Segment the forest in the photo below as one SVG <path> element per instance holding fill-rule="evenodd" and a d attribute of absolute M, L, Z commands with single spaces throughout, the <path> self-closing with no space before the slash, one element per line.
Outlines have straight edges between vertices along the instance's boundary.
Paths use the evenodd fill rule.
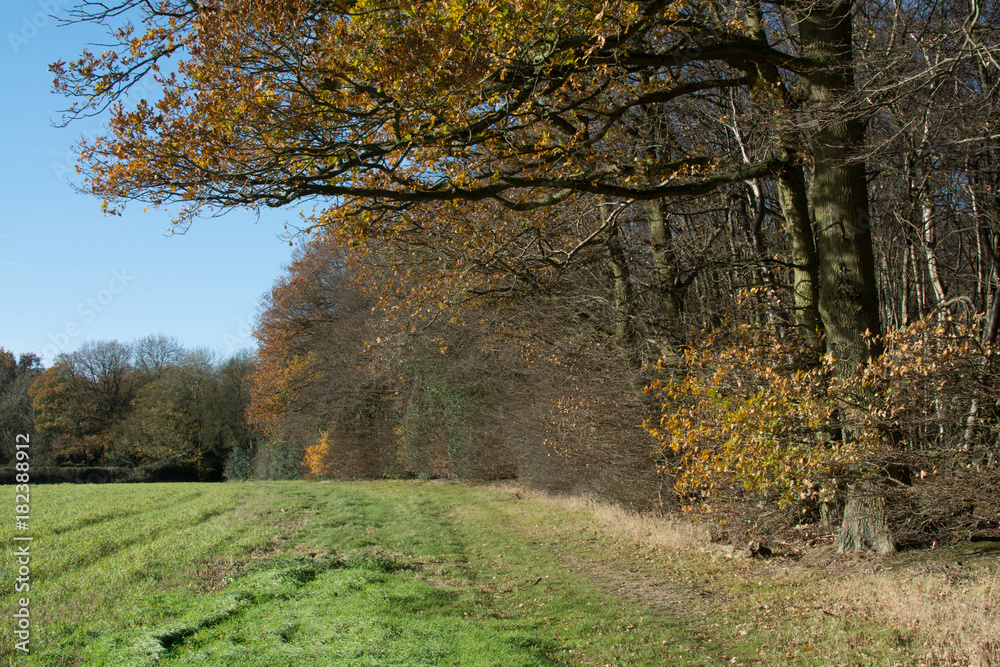
<path fill-rule="evenodd" d="M 814 524 L 830 528 L 842 551 L 878 551 L 1000 535 L 1000 122 L 1000 7 L 996 3 L 886 0 L 668 1 L 402 0 L 124 0 L 78 6 L 69 20 L 106 24 L 109 44 L 52 67 L 55 89 L 70 99 L 64 122 L 100 116 L 106 132 L 77 145 L 83 186 L 114 216 L 137 205 L 167 208 L 178 230 L 233 209 L 297 208 L 286 229 L 296 255 L 261 303 L 254 354 L 219 362 L 155 336 L 131 344 L 92 342 L 43 371 L 32 356 L 4 356 L 1 419 L 30 419 L 58 464 L 134 465 L 183 458 L 200 479 L 253 477 L 516 479 L 527 487 L 601 497 L 641 511 L 690 514 L 734 541 Z M 138 100 L 139 83 L 151 80 L 158 96 Z"/>
<path fill-rule="evenodd" d="M 4 438 L 0 458 L 5 465 L 13 465 L 15 434 L 30 434 L 39 463 L 52 467 L 147 469 L 149 474 L 180 480 L 214 481 L 247 476 L 249 455 L 258 438 L 244 416 L 249 397 L 245 380 L 254 363 L 249 353 L 240 353 L 220 361 L 208 350 L 186 350 L 177 340 L 159 333 L 127 344 L 119 341 L 86 341 L 75 352 L 59 354 L 50 368 L 43 368 L 37 355 L 26 353 L 16 357 L 0 347 L 0 425 Z"/>

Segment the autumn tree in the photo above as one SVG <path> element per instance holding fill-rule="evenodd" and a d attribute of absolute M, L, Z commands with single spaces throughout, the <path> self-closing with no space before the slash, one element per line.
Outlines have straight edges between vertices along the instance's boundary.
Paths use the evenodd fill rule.
<path fill-rule="evenodd" d="M 257 475 L 274 475 L 274 465 L 289 459 L 297 473 L 299 458 L 314 475 L 344 478 L 390 475 L 484 479 L 516 477 L 545 488 L 593 493 L 649 506 L 644 486 L 633 485 L 637 471 L 620 463 L 648 464 L 648 445 L 644 439 L 620 440 L 623 423 L 638 431 L 642 411 L 638 401 L 622 400 L 620 353 L 607 341 L 614 322 L 613 308 L 587 289 L 601 293 L 604 254 L 599 243 L 577 253 L 592 259 L 546 279 L 544 285 L 478 264 L 470 264 L 471 284 L 484 288 L 473 302 L 443 306 L 430 298 L 439 279 L 449 285 L 449 278 L 436 260 L 444 249 L 409 243 L 349 255 L 324 235 L 316 235 L 303 247 L 268 296 L 255 336 L 260 340 L 261 369 L 255 376 L 251 413 L 272 431 L 269 446 L 261 448 L 254 465 Z M 593 381 L 573 379 L 575 374 L 591 374 L 599 366 Z M 409 299 L 415 308 L 399 307 Z M 596 406 L 601 414 L 586 414 Z"/>
<path fill-rule="evenodd" d="M 890 293 L 904 321 L 914 307 L 886 276 L 915 273 L 925 303 L 948 304 L 948 261 L 975 246 L 979 303 L 992 291 L 994 176 L 995 131 L 954 137 L 949 169 L 963 185 L 938 170 L 925 128 L 942 127 L 932 110 L 938 101 L 959 105 L 959 90 L 974 90 L 987 124 L 995 115 L 995 37 L 981 8 L 832 0 L 737 2 L 470 3 L 296 2 L 126 2 L 114 6 L 82 4 L 75 18 L 113 24 L 110 48 L 53 66 L 57 89 L 75 98 L 67 119 L 109 111 L 107 133 L 79 146 L 85 186 L 114 211 L 130 201 L 181 206 L 176 224 L 187 225 L 199 214 L 317 201 L 318 209 L 304 224 L 364 256 L 389 258 L 384 279 L 416 317 L 437 321 L 451 300 L 556 280 L 575 264 L 599 257 L 613 320 L 610 336 L 622 349 L 674 337 L 688 296 L 708 313 L 749 281 L 765 286 L 757 316 L 770 325 L 795 327 L 814 365 L 825 351 L 837 381 L 847 381 L 882 350 L 883 293 Z M 284 415 L 310 381 L 311 350 L 296 350 L 286 327 L 273 327 L 276 354 L 262 354 L 257 385 L 271 415 Z M 875 208 L 868 187 L 888 146 L 907 146 L 896 168 L 912 206 L 899 223 L 907 233 L 903 255 L 889 259 L 893 236 L 880 237 L 876 256 L 872 231 L 886 230 L 890 207 Z M 951 245 L 943 240 L 956 190 L 970 204 L 976 232 Z M 125 100 L 138 81 L 149 76 L 161 89 L 155 100 Z M 636 309 L 645 299 L 656 302 L 659 323 L 647 337 Z M 944 25 L 941 39 L 911 40 L 909 26 L 928 36 Z M 888 127 L 886 142 L 873 146 L 868 130 Z M 849 444 L 859 425 L 846 423 L 840 432 Z M 547 226 L 563 210 L 574 222 Z M 875 261 L 885 266 L 880 287 Z M 792 299 L 778 298 L 786 282 Z"/>
<path fill-rule="evenodd" d="M 192 465 L 198 454 L 199 439 L 198 404 L 204 388 L 205 372 L 197 367 L 173 372 L 144 386 L 137 394 L 132 410 L 115 430 L 111 451 L 116 462 L 136 465 L 162 462 L 184 466 Z"/>
<path fill-rule="evenodd" d="M 815 293 L 829 348 L 846 374 L 870 356 L 864 332 L 880 333 L 863 161 L 857 158 L 861 121 L 841 108 L 854 90 L 851 3 L 776 3 L 767 14 L 755 3 L 729 8 L 713 3 L 680 6 L 663 2 L 560 6 L 381 4 L 204 4 L 164 3 L 146 7 L 139 32 L 129 25 L 115 32 L 119 48 L 54 65 L 59 90 L 83 97 L 71 116 L 112 108 L 108 135 L 80 146 L 88 186 L 112 207 L 132 199 L 158 204 L 185 202 L 181 222 L 206 207 L 276 206 L 319 197 L 334 204 L 312 219 L 351 242 L 437 221 L 420 204 L 454 207 L 457 201 L 491 201 L 511 210 L 531 211 L 585 194 L 623 203 L 703 196 L 729 184 L 785 175 L 787 221 L 811 202 L 820 287 L 799 287 L 801 313 L 815 312 L 809 300 Z M 803 157 L 791 148 L 778 156 L 764 147 L 709 141 L 692 131 L 727 92 L 769 88 L 790 123 L 811 130 L 812 176 L 808 193 L 794 170 Z M 614 215 L 606 208 L 597 225 L 579 235 L 582 242 L 606 230 L 607 259 L 619 315 L 615 339 L 628 342 L 631 276 L 624 274 Z M 117 100 L 146 73 L 162 83 L 162 98 L 126 109 Z M 649 150 L 631 148 L 650 106 L 670 120 L 671 135 L 653 135 Z M 663 283 L 668 264 L 662 214 L 652 205 L 648 214 Z M 175 53 L 183 57 L 174 75 L 159 75 L 159 62 Z M 119 13 L 113 9 L 86 14 L 80 18 L 103 21 Z M 798 21 L 798 34 L 784 32 L 782 17 Z M 809 237 L 801 218 L 788 233 Z M 807 265 L 796 278 L 816 282 Z M 789 92 L 793 83 L 803 91 L 799 99 Z"/>
<path fill-rule="evenodd" d="M 268 446 L 259 448 L 255 467 L 257 475 L 267 477 L 299 477 L 304 453 L 324 436 L 329 450 L 321 467 L 330 477 L 380 476 L 384 467 L 392 462 L 391 452 L 386 451 L 391 428 L 385 420 L 388 385 L 368 368 L 367 348 L 378 343 L 383 335 L 371 303 L 346 268 L 344 252 L 327 238 L 318 236 L 297 251 L 285 275 L 280 277 L 266 297 L 254 335 L 258 343 L 258 361 L 252 376 L 247 413 L 250 421 L 266 434 Z"/>
<path fill-rule="evenodd" d="M 641 107 L 658 106 L 673 114 L 676 126 L 693 118 L 686 102 L 764 83 L 785 94 L 784 112 L 811 129 L 812 175 L 809 192 L 820 264 L 817 295 L 828 344 L 845 369 L 868 358 L 863 332 L 880 332 L 863 161 L 858 158 L 862 121 L 842 109 L 854 90 L 851 3 L 824 1 L 741 5 L 619 2 L 597 6 L 427 5 L 276 3 L 263 5 L 159 3 L 141 17 L 145 33 L 130 26 L 116 31 L 119 48 L 54 65 L 58 89 L 81 98 L 70 115 L 87 114 L 112 105 L 108 135 L 80 147 L 88 185 L 112 206 L 134 199 L 160 204 L 184 202 L 183 220 L 205 207 L 274 206 L 319 197 L 336 203 L 315 219 L 358 239 L 401 213 L 419 215 L 418 203 L 490 199 L 518 211 L 547 206 L 580 193 L 638 201 L 701 195 L 726 184 L 788 173 L 800 156 L 759 150 L 736 153 L 711 145 L 688 145 L 680 135 L 676 151 L 654 151 L 640 158 L 616 147 L 630 144 L 631 115 Z M 164 84 L 161 100 L 127 109 L 116 103 L 137 79 L 151 71 Z M 176 53 L 184 58 L 173 75 L 156 75 L 160 60 Z M 89 15 L 84 8 L 81 18 L 102 21 L 119 13 L 108 10 Z M 802 191 L 783 199 L 801 213 Z M 783 32 L 783 18 L 797 20 L 798 34 Z M 794 84 L 803 91 L 799 99 L 787 92 Z"/>
<path fill-rule="evenodd" d="M 36 428 L 50 439 L 50 454 L 55 462 L 81 464 L 96 464 L 101 462 L 111 442 L 110 429 L 127 414 L 138 387 L 131 362 L 132 346 L 116 341 L 85 342 L 76 352 L 57 355 L 54 364 L 33 383 L 30 390 L 36 415 Z"/>

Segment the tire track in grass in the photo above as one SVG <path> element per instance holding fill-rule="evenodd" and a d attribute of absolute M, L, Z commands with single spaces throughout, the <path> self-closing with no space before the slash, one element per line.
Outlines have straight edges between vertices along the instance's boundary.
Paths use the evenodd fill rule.
<path fill-rule="evenodd" d="M 488 665 L 498 667 L 552 667 L 539 638 L 527 633 L 496 627 L 497 623 L 465 616 L 458 593 L 435 588 L 411 576 L 419 566 L 406 560 L 357 550 L 331 562 L 335 565 L 318 569 L 314 579 L 303 583 L 289 596 L 273 596 L 267 587 L 258 587 L 254 604 L 240 608 L 240 612 L 189 634 L 168 653 L 161 654 L 160 664 L 181 666 L 200 665 L 254 667 L 279 664 L 356 667 L 365 666 Z"/>
<path fill-rule="evenodd" d="M 331 561 L 326 563 L 299 563 L 289 566 L 266 570 L 240 582 L 234 591 L 220 593 L 207 601 L 203 600 L 199 611 L 187 614 L 183 620 L 176 621 L 133 640 L 128 649 L 116 658 L 123 667 L 144 667 L 158 664 L 170 658 L 190 638 L 203 631 L 229 621 L 238 621 L 241 614 L 255 606 L 271 604 L 276 600 L 287 599 L 294 596 L 296 590 L 313 581 L 319 572 L 344 566 L 343 561 Z"/>
<path fill-rule="evenodd" d="M 324 494 L 301 493 L 302 486 L 288 488 L 303 510 L 315 511 L 306 541 L 323 535 L 328 551 L 349 548 L 347 555 L 337 557 L 344 566 L 320 573 L 319 580 L 299 587 L 295 593 L 257 604 L 208 613 L 179 633 L 158 631 L 146 636 L 146 646 L 156 651 L 153 634 L 166 638 L 171 650 L 159 653 L 161 664 L 238 665 L 413 665 L 447 664 L 543 667 L 555 664 L 543 655 L 552 649 L 545 638 L 519 623 L 471 613 L 466 544 L 450 517 L 455 501 L 435 497 L 440 488 L 401 489 L 394 485 L 335 488 Z M 433 561 L 445 567 L 449 587 L 435 587 L 420 577 L 421 563 Z M 479 657 L 492 644 L 501 658 Z M 303 547 L 299 540 L 288 545 L 297 551 Z"/>
<path fill-rule="evenodd" d="M 123 517 L 87 527 L 81 536 L 92 541 L 89 545 L 76 533 L 62 535 L 56 542 L 44 535 L 38 544 L 46 551 L 39 554 L 38 562 L 48 566 L 49 574 L 33 580 L 33 608 L 39 611 L 34 623 L 42 650 L 36 664 L 54 664 L 65 657 L 69 664 L 118 664 L 114 661 L 79 661 L 80 651 L 99 638 L 120 636 L 130 628 L 162 622 L 180 613 L 225 582 L 238 555 L 265 548 L 276 527 L 259 517 L 275 504 L 276 493 L 261 486 L 219 485 L 199 485 L 195 493 L 186 492 L 182 484 L 161 490 L 138 517 Z M 112 505 L 127 504 L 145 489 L 134 486 L 111 489 L 104 501 Z M 212 585 L 200 588 L 196 578 L 206 570 Z M 163 496 L 176 489 L 183 504 L 168 502 Z M 76 563 L 75 569 L 65 566 L 68 559 Z"/>
<path fill-rule="evenodd" d="M 144 495 L 137 495 L 134 491 L 137 485 L 85 485 L 81 486 L 59 485 L 57 487 L 64 502 L 56 504 L 47 502 L 46 491 L 51 487 L 41 486 L 39 490 L 35 490 L 36 506 L 42 510 L 38 519 L 47 533 L 58 536 L 87 528 L 92 525 L 110 520 L 139 517 L 152 511 L 169 512 L 180 506 L 205 497 L 205 491 L 197 489 L 179 493 L 172 488 L 149 489 Z M 128 498 L 128 502 L 112 502 L 112 509 L 106 509 L 109 500 L 107 496 Z M 86 513 L 97 510 L 95 515 Z"/>
<path fill-rule="evenodd" d="M 42 487 L 43 493 L 35 492 L 32 525 L 38 530 L 33 548 L 33 580 L 57 586 L 69 578 L 79 578 L 89 572 L 105 573 L 106 563 L 123 553 L 163 537 L 177 520 L 177 507 L 194 503 L 206 497 L 206 491 L 199 489 L 174 495 L 171 488 L 162 488 L 146 497 L 136 499 L 136 485 L 113 487 L 59 485 L 52 487 Z M 56 488 L 60 502 L 53 502 L 45 495 Z M 0 571 L 6 578 L 10 563 L 0 563 Z M 123 510 L 126 502 L 115 500 L 115 496 L 127 499 L 129 509 Z M 177 502 L 164 502 L 165 498 L 176 498 Z M 69 527 L 74 520 L 80 522 L 79 526 Z M 51 525 L 58 516 L 59 524 Z M 114 509 L 104 509 L 109 503 Z"/>
<path fill-rule="evenodd" d="M 116 510 L 102 512 L 76 519 L 74 523 L 68 523 L 64 525 L 52 527 L 46 531 L 50 534 L 56 536 L 83 530 L 91 526 L 105 522 L 119 519 L 136 517 L 142 514 L 141 510 L 136 509 L 129 511 Z"/>
<path fill-rule="evenodd" d="M 178 566 L 193 564 L 192 560 L 202 553 L 224 552 L 233 542 L 235 537 L 243 532 L 233 525 L 241 523 L 237 517 L 244 512 L 245 495 L 214 499 L 214 504 L 180 516 L 180 520 L 169 514 L 165 515 L 171 521 L 154 527 L 146 533 L 144 539 L 133 543 L 119 555 L 132 565 L 133 578 L 155 578 L 164 567 L 170 572 L 176 573 Z M 178 532 L 185 536 L 201 535 L 201 539 L 185 548 L 183 544 L 178 545 Z M 168 553 L 172 555 L 168 562 L 163 556 Z M 249 516 L 257 516 L 252 511 Z"/>
<path fill-rule="evenodd" d="M 464 590 L 470 597 L 462 612 L 509 628 L 524 624 L 528 632 L 520 632 L 521 645 L 539 650 L 567 665 L 654 664 L 657 659 L 666 659 L 665 664 L 690 665 L 718 664 L 718 659 L 695 647 L 691 628 L 662 614 L 645 600 L 614 595 L 593 571 L 567 567 L 557 550 L 549 548 L 547 539 L 562 531 L 561 525 L 531 527 L 530 522 L 503 512 L 495 492 L 448 485 L 423 485 L 411 490 L 387 484 L 380 495 L 400 514 L 414 515 L 410 521 L 414 533 L 424 530 L 427 523 L 434 523 L 434 539 L 399 540 L 400 532 L 393 532 L 398 541 L 386 545 L 393 549 L 429 547 L 433 550 L 417 578 L 446 590 Z M 680 656 L 663 641 L 681 638 L 692 650 Z M 633 655 L 632 641 L 647 645 L 638 650 L 648 662 L 630 663 Z M 559 524 L 565 519 L 560 513 L 542 512 L 546 519 Z M 591 645 L 597 634 L 603 637 L 595 643 L 604 647 L 596 652 Z M 652 627 L 642 618 L 661 617 Z M 553 623 L 559 623 L 560 631 L 543 629 Z M 605 638 L 616 637 L 618 649 Z"/>
<path fill-rule="evenodd" d="M 57 583 L 64 574 L 94 569 L 103 570 L 105 562 L 138 546 L 142 547 L 159 541 L 182 524 L 193 528 L 232 509 L 237 504 L 228 499 L 210 496 L 200 490 L 192 493 L 182 494 L 176 500 L 166 504 L 159 497 L 143 505 L 136 505 L 134 511 L 119 513 L 100 512 L 106 519 L 99 522 L 92 521 L 74 531 L 64 531 L 58 534 L 59 540 L 54 542 L 46 539 L 47 547 L 52 547 L 57 553 L 66 554 L 57 565 L 57 573 L 49 579 Z M 213 501 L 212 506 L 201 512 L 180 513 L 178 509 L 207 499 Z M 89 545 L 84 549 L 80 550 L 80 545 Z M 39 575 L 47 575 L 44 570 Z"/>

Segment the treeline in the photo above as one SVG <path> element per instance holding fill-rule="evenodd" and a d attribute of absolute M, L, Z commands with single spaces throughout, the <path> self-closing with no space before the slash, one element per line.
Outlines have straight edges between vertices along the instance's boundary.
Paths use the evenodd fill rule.
<path fill-rule="evenodd" d="M 961 37 L 962 12 L 937 5 L 855 15 L 856 87 L 836 111 L 775 125 L 782 99 L 731 86 L 675 104 L 632 106 L 616 120 L 625 126 L 614 160 L 654 164 L 710 152 L 763 160 L 778 147 L 806 152 L 805 167 L 716 186 L 708 195 L 643 200 L 580 195 L 531 211 L 512 211 L 493 202 L 429 203 L 360 230 L 351 218 L 324 221 L 272 292 L 259 330 L 261 370 L 252 412 L 276 446 L 302 456 L 312 474 L 346 478 L 401 474 L 472 479 L 510 477 L 555 491 L 594 493 L 637 507 L 704 512 L 735 535 L 815 522 L 842 529 L 843 548 L 880 548 L 981 534 L 999 535 L 1000 399 L 994 354 L 1000 314 L 1000 142 L 982 131 L 997 120 L 1000 69 Z M 839 222 L 816 218 L 840 193 L 820 191 L 825 168 L 867 181 Z M 820 129 L 838 122 L 858 123 L 855 147 L 820 166 Z M 822 239 L 816 225 L 843 225 L 863 206 L 853 232 L 871 240 Z M 798 49 L 801 36 L 769 25 L 766 37 Z M 976 39 L 996 40 L 995 31 L 980 30 Z"/>
<path fill-rule="evenodd" d="M 32 433 L 32 466 L 131 469 L 151 470 L 148 477 L 207 481 L 248 478 L 251 474 L 251 462 L 259 439 L 244 417 L 249 398 L 247 383 L 254 364 L 249 353 L 241 353 L 220 361 L 205 350 L 186 350 L 176 339 L 156 334 L 127 344 L 117 341 L 86 341 L 76 352 L 59 354 L 51 367 L 44 370 L 35 355 L 23 354 L 15 365 L 12 354 L 2 350 L 3 383 L 0 387 L 0 415 L 5 433 L 1 465 L 10 462 L 13 433 Z"/>
<path fill-rule="evenodd" d="M 266 439 L 270 459 L 333 477 L 396 475 L 517 478 L 552 489 L 593 492 L 641 507 L 702 512 L 736 535 L 809 523 L 839 525 L 840 548 L 887 550 L 895 545 L 997 533 L 1000 409 L 995 362 L 1000 313 L 1000 7 L 996 3 L 803 0 L 718 2 L 408 3 L 167 2 L 154 12 L 137 0 L 121 2 L 141 15 L 142 31 L 112 30 L 107 52 L 53 65 L 57 89 L 75 99 L 66 120 L 111 108 L 107 132 L 80 147 L 85 184 L 113 210 L 132 201 L 182 205 L 177 224 L 189 224 L 197 212 L 321 202 L 304 221 L 302 252 L 270 294 L 257 334 L 260 348 L 247 414 Z M 181 76 L 162 80 L 157 104 L 118 105 L 155 62 L 180 48 L 192 54 Z M 112 24 L 119 12 L 83 4 L 75 18 Z"/>
<path fill-rule="evenodd" d="M 422 249 L 381 254 L 347 251 L 328 237 L 319 234 L 296 252 L 296 258 L 265 300 L 257 331 L 259 366 L 252 385 L 251 420 L 267 435 L 271 451 L 287 451 L 289 460 L 302 460 L 307 475 L 340 479 L 394 476 L 468 480 L 514 479 L 552 491 L 597 494 L 646 509 L 657 502 L 657 492 L 669 494 L 670 485 L 651 464 L 652 443 L 641 427 L 648 407 L 641 390 L 649 373 L 613 342 L 614 316 L 609 300 L 603 251 L 595 249 L 574 270 L 555 273 L 528 290 L 519 288 L 502 299 L 483 297 L 456 307 L 437 289 L 449 276 L 435 275 L 436 259 Z"/>

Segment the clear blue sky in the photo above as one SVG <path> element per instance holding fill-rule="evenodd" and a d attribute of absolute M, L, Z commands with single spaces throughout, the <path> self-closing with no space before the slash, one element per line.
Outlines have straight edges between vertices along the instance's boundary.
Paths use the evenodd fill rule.
<path fill-rule="evenodd" d="M 52 61 L 74 59 L 88 42 L 99 41 L 102 34 L 90 26 L 60 26 L 46 14 L 64 13 L 71 0 L 7 0 L 0 5 L 0 75 L 6 99 L 0 117 L 0 345 L 16 354 L 31 351 L 41 354 L 49 366 L 56 352 L 73 350 L 86 340 L 111 339 L 129 341 L 155 332 L 177 337 L 187 347 L 209 347 L 224 355 L 254 345 L 248 333 L 262 297 L 290 259 L 290 246 L 279 238 L 285 221 L 298 222 L 295 211 L 268 211 L 259 219 L 241 212 L 223 218 L 197 221 L 185 236 L 168 236 L 169 215 L 162 212 L 143 213 L 141 205 L 128 208 L 122 217 L 103 216 L 98 199 L 76 193 L 68 183 L 76 177 L 71 145 L 84 135 L 100 130 L 99 120 L 87 119 L 60 130 L 51 126 L 68 100 L 50 92 L 52 77 L 47 68 Z"/>

